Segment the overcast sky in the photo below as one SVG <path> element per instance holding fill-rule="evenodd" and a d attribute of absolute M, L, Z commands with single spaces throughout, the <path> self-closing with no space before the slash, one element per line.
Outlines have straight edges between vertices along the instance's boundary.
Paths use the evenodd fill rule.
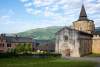
<path fill-rule="evenodd" d="M 68 26 L 72 24 L 72 22 L 77 20 L 79 16 L 80 11 L 82 3 L 82 0 L 0 0 L 0 33 L 14 33 L 21 32 L 27 30 L 36 28 L 40 28 L 50 26 Z M 100 26 L 100 0 L 84 0 L 84 4 L 86 9 L 87 14 L 89 18 L 90 19 L 95 21 L 96 26 Z"/>

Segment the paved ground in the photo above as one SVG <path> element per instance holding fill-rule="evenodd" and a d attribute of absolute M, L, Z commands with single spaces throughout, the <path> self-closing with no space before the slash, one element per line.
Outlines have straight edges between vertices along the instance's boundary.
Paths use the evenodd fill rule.
<path fill-rule="evenodd" d="M 100 67 L 100 64 L 96 65 L 98 66 L 94 66 L 96 67 Z"/>
<path fill-rule="evenodd" d="M 91 61 L 99 63 L 98 64 L 98 65 L 94 67 L 100 67 L 100 57 L 82 57 L 78 58 L 74 57 L 66 57 L 66 59 L 73 60 L 86 61 Z"/>
<path fill-rule="evenodd" d="M 66 57 L 66 59 L 75 60 L 81 60 L 79 61 L 83 60 L 82 61 L 86 60 L 87 61 L 91 61 L 100 63 L 100 57 L 79 57 L 81 58 L 73 57 Z"/>

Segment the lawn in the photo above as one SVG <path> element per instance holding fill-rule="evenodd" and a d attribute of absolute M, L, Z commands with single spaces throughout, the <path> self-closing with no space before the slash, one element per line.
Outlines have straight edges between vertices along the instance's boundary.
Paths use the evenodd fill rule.
<path fill-rule="evenodd" d="M 59 58 L 39 58 L 25 57 L 19 57 L 13 58 L 15 57 L 11 58 L 0 58 L 0 67 L 95 67 L 97 63 L 86 61 L 77 61 L 67 60 Z"/>

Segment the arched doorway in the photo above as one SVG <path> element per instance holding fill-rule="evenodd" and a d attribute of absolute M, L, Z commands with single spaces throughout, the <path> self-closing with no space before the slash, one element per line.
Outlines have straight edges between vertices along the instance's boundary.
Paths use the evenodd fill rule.
<path fill-rule="evenodd" d="M 65 49 L 65 54 L 66 56 L 70 56 L 70 49 Z"/>
<path fill-rule="evenodd" d="M 62 50 L 62 56 L 66 57 L 64 56 L 70 56 L 70 49 L 66 49 Z"/>

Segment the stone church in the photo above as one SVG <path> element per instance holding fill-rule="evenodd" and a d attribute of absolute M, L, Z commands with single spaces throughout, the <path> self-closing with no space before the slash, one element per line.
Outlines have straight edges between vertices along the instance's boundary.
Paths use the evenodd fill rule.
<path fill-rule="evenodd" d="M 74 21 L 72 27 L 65 27 L 60 30 L 56 33 L 56 41 L 55 52 L 61 54 L 63 58 L 64 57 L 68 57 L 66 56 L 73 57 L 79 57 L 87 55 L 91 53 L 99 53 L 100 55 L 100 38 L 99 34 L 96 34 L 95 31 L 95 25 L 93 20 L 88 19 L 84 6 L 83 4 L 82 6 L 79 18 L 77 21 Z"/>

